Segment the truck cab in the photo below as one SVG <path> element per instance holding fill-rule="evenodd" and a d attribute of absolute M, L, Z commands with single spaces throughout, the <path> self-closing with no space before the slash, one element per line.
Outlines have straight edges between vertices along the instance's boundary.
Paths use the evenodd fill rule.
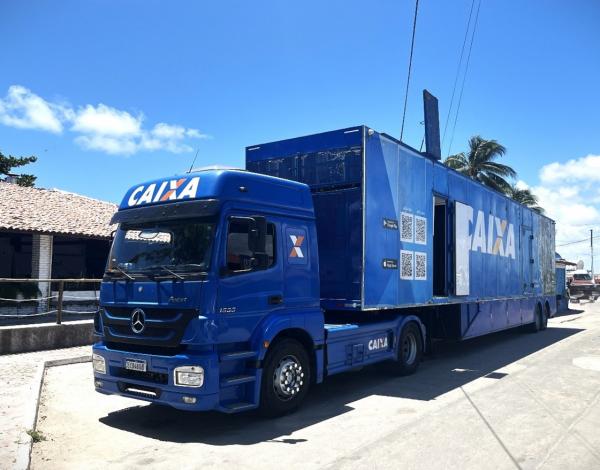
<path fill-rule="evenodd" d="M 135 185 L 126 194 L 113 220 L 118 225 L 100 292 L 101 308 L 93 322 L 98 341 L 93 348 L 95 387 L 100 393 L 125 395 L 171 405 L 181 409 L 235 411 L 257 407 L 266 352 L 273 343 L 292 345 L 293 354 L 272 359 L 277 387 L 261 394 L 266 401 L 274 391 L 283 403 L 305 392 L 309 381 L 321 381 L 324 334 L 323 314 L 319 304 L 319 273 L 313 205 L 309 189 L 305 184 L 239 170 L 208 170 Z"/>

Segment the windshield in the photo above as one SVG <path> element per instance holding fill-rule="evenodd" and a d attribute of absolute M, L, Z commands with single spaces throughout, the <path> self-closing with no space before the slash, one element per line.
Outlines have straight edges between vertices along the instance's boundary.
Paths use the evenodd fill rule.
<path fill-rule="evenodd" d="M 574 280 L 582 280 L 591 281 L 591 276 L 588 274 L 574 274 L 573 277 Z"/>
<path fill-rule="evenodd" d="M 135 272 L 169 270 L 177 272 L 206 271 L 210 268 L 210 256 L 215 224 L 205 219 L 184 219 L 171 221 L 121 224 L 115 235 L 106 271 Z"/>

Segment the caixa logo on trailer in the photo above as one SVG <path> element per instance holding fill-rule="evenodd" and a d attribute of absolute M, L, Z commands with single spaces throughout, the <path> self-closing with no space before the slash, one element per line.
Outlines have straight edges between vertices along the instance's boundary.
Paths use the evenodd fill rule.
<path fill-rule="evenodd" d="M 496 256 L 516 260 L 515 232 L 514 225 L 506 220 L 498 217 L 493 214 L 487 214 L 480 210 L 475 213 L 473 207 L 456 201 L 455 229 L 456 239 L 456 295 L 469 295 L 470 273 L 470 252 L 478 252 L 492 256 Z"/>
<path fill-rule="evenodd" d="M 152 203 L 163 202 L 175 200 L 181 200 L 187 198 L 191 199 L 196 197 L 200 178 L 197 176 L 190 178 L 183 178 L 171 180 L 167 180 L 159 183 L 152 183 L 146 186 L 142 185 L 135 188 L 131 193 L 128 199 L 128 205 L 129 207 Z"/>
<path fill-rule="evenodd" d="M 456 222 L 457 243 L 462 242 L 462 249 L 510 258 L 516 259 L 515 246 L 515 234 L 514 225 L 506 220 L 502 219 L 491 214 L 486 215 L 482 210 L 478 210 L 476 216 L 472 207 L 461 203 L 457 203 Z M 473 231 L 468 230 L 473 226 Z"/>

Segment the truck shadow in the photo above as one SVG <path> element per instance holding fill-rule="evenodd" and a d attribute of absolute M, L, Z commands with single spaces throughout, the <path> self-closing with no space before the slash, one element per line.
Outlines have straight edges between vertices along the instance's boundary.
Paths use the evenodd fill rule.
<path fill-rule="evenodd" d="M 291 415 L 273 420 L 262 419 L 254 412 L 231 415 L 214 412 L 187 412 L 157 405 L 142 405 L 115 411 L 99 419 L 105 425 L 154 439 L 178 443 L 202 443 L 210 445 L 248 445 L 264 442 L 279 444 L 301 444 L 305 439 L 284 438 L 297 431 L 354 410 L 349 404 L 366 397 L 376 395 L 417 400 L 431 400 L 481 377 L 500 379 L 509 374 L 493 372 L 584 330 L 572 328 L 553 327 L 537 334 L 526 334 L 519 330 L 510 330 L 458 343 L 440 343 L 435 346 L 433 355 L 426 357 L 417 374 L 407 377 L 394 376 L 392 363 L 369 366 L 361 370 L 338 375 L 327 378 L 324 383 L 313 387 L 302 409 Z"/>

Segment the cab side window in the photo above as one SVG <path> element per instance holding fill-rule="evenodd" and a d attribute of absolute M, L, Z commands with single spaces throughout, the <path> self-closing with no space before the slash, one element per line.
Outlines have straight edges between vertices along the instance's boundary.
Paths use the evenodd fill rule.
<path fill-rule="evenodd" d="M 226 262 L 227 269 L 231 272 L 246 272 L 261 269 L 266 269 L 274 265 L 275 259 L 275 225 L 271 223 L 267 223 L 267 230 L 265 236 L 265 253 L 253 253 L 249 246 L 249 234 L 251 229 L 251 225 L 250 221 L 240 220 L 229 221 L 227 241 Z"/>

